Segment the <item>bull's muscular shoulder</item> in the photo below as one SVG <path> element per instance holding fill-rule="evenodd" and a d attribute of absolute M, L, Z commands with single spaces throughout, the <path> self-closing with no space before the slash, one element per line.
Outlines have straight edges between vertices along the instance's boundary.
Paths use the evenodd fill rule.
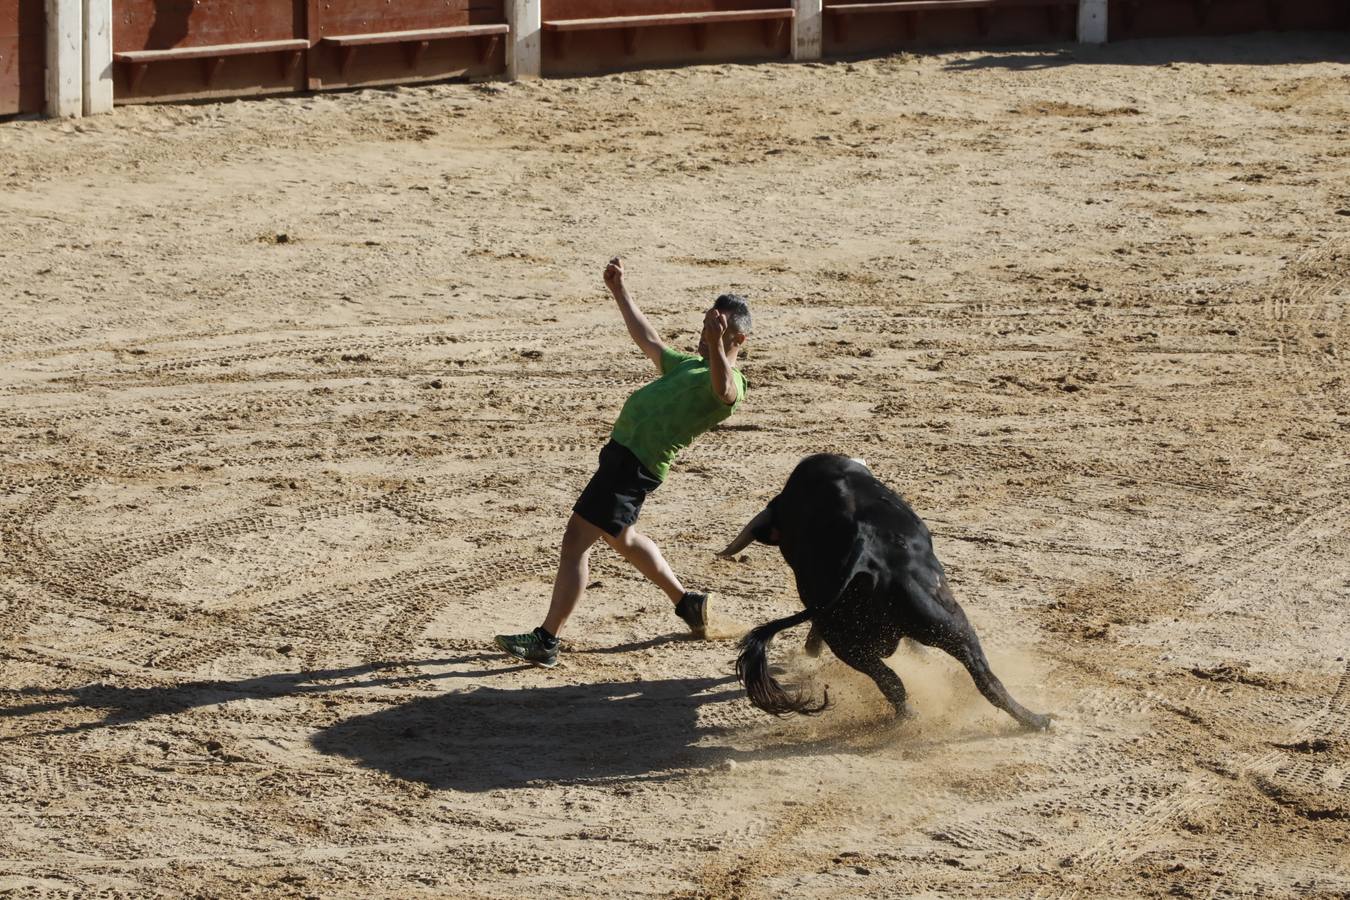
<path fill-rule="evenodd" d="M 888 534 L 892 540 L 904 545 L 929 543 L 927 527 L 902 498 L 874 476 L 870 469 L 857 460 L 837 454 L 817 454 L 805 458 L 794 469 L 781 493 L 770 503 L 773 525 L 785 533 L 818 535 L 865 522 L 878 534 Z"/>
<path fill-rule="evenodd" d="M 865 466 L 854 459 L 838 454 L 821 453 L 805 457 L 798 463 L 789 479 L 789 485 L 795 479 L 808 479 L 806 480 L 837 478 L 852 470 L 867 471 Z"/>
<path fill-rule="evenodd" d="M 849 501 L 856 489 L 855 484 L 861 477 L 872 478 L 870 471 L 855 460 L 836 454 L 816 454 L 805 458 L 794 468 L 780 496 L 786 498 L 785 502 L 794 506 L 809 503 L 826 503 L 833 506 Z"/>

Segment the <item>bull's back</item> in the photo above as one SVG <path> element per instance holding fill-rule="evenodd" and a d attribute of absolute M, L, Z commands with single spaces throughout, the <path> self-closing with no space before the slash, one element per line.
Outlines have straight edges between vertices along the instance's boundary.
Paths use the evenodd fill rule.
<path fill-rule="evenodd" d="M 865 523 L 876 554 L 902 565 L 915 556 L 931 554 L 931 538 L 924 523 L 902 498 L 883 483 L 864 465 L 848 457 L 832 454 L 819 454 L 805 458 L 794 470 L 783 491 L 773 502 L 774 521 L 784 536 L 785 542 L 811 548 L 815 554 L 828 556 L 847 551 L 858 532 L 858 526 Z"/>

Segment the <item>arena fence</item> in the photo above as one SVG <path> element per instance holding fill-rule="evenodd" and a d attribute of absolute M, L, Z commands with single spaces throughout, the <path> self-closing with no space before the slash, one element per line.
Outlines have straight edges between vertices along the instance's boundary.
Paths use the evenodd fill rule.
<path fill-rule="evenodd" d="M 43 110 L 45 100 L 46 30 L 44 9 L 41 0 L 0 0 L 0 115 Z"/>
<path fill-rule="evenodd" d="M 1348 0 L 397 0 L 238 0 L 0 0 L 0 116 L 39 111 L 58 117 L 109 112 L 115 104 L 293 92 L 434 80 L 465 76 L 523 78 L 704 62 L 785 59 L 806 60 L 913 48 L 1073 41 L 1094 43 L 1137 37 L 1226 34 L 1271 29 L 1342 29 L 1350 27 Z"/>

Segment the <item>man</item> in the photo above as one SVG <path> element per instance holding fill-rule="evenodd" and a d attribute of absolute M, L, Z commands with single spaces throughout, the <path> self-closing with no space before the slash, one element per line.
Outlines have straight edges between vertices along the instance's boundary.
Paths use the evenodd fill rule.
<path fill-rule="evenodd" d="M 733 365 L 751 330 L 751 316 L 744 298 L 725 293 L 705 312 L 698 356 L 668 349 L 628 293 L 621 261 L 616 257 L 608 263 L 603 280 L 617 303 L 632 340 L 658 368 L 662 376 L 633 393 L 625 403 L 613 429 L 610 442 L 600 451 L 600 466 L 576 502 L 562 538 L 561 557 L 546 618 L 541 626 L 524 634 L 495 636 L 496 645 L 513 657 L 545 667 L 557 665 L 561 630 L 580 600 L 588 579 L 590 550 L 597 540 L 603 539 L 671 599 L 677 614 L 697 637 L 704 636 L 708 618 L 708 596 L 685 590 L 655 544 L 634 527 L 646 495 L 660 486 L 678 452 L 700 434 L 729 417 L 743 400 L 747 381 Z"/>

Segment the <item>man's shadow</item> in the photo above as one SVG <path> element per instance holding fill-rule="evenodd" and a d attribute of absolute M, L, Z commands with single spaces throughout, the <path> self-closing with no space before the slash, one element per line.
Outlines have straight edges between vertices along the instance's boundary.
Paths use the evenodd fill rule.
<path fill-rule="evenodd" d="M 337 723 L 315 734 L 310 742 L 320 753 L 352 759 L 358 765 L 440 788 L 473 791 L 522 786 L 540 780 L 564 783 L 671 777 L 670 769 L 710 766 L 736 753 L 723 746 L 699 746 L 700 740 L 720 734 L 719 728 L 699 724 L 699 707 L 741 697 L 733 676 L 502 689 L 468 686 Z M 260 700 L 437 682 L 444 684 L 531 669 L 494 653 L 471 653 L 444 659 L 368 663 L 346 667 L 274 673 L 243 679 L 201 679 L 170 685 L 131 686 L 97 683 L 69 688 L 19 688 L 8 692 L 13 705 L 0 706 L 0 724 L 8 726 L 0 744 L 39 737 L 60 737 L 133 724 L 242 700 Z M 83 721 L 43 728 L 25 727 L 26 720 L 83 710 L 96 713 Z M 658 645 L 671 639 L 658 639 L 578 652 L 615 653 Z"/>
<path fill-rule="evenodd" d="M 32 699 L 29 703 L 0 708 L 0 719 L 23 719 L 34 715 L 85 708 L 105 711 L 102 720 L 69 725 L 45 731 L 17 731 L 0 742 L 43 736 L 60 736 L 128 724 L 243 699 L 265 699 L 310 694 L 325 694 L 348 690 L 408 685 L 412 683 L 491 675 L 531 668 L 517 663 L 489 670 L 475 669 L 429 673 L 416 671 L 422 667 L 502 661 L 500 654 L 471 654 L 454 658 L 405 662 L 368 663 L 349 667 L 279 673 L 238 680 L 206 679 L 165 686 L 130 687 L 98 683 L 67 689 L 19 688 L 10 693 Z"/>
<path fill-rule="evenodd" d="M 806 735 L 785 730 L 767 746 L 740 750 L 727 745 L 727 735 L 745 728 L 744 696 L 733 675 L 503 689 L 469 685 L 333 724 L 312 736 L 311 745 L 322 754 L 347 758 L 357 765 L 436 788 L 472 792 L 521 787 L 536 783 L 598 783 L 672 779 L 730 760 L 772 759 L 846 747 L 866 749 L 853 732 Z M 348 667 L 277 673 L 242 679 L 202 679 L 171 685 L 127 686 L 97 683 L 71 688 L 20 688 L 6 693 L 27 701 L 0 707 L 0 723 L 9 732 L 0 742 L 69 735 L 142 722 L 236 701 L 338 693 L 344 691 L 483 678 L 528 669 L 495 653 L 470 653 L 450 658 L 362 664 Z M 80 710 L 101 711 L 101 717 L 41 730 L 26 730 L 25 719 Z M 576 652 L 608 654 L 646 648 L 672 640 L 668 637 Z"/>
<path fill-rule="evenodd" d="M 505 690 L 485 687 L 430 697 L 335 724 L 314 736 L 310 742 L 320 752 L 349 758 L 363 766 L 438 789 L 474 792 L 526 786 L 534 782 L 595 783 L 676 777 L 671 770 L 707 767 L 728 757 L 727 747 L 699 743 L 718 729 L 699 725 L 699 708 L 741 696 L 730 677 L 631 681 Z"/>

